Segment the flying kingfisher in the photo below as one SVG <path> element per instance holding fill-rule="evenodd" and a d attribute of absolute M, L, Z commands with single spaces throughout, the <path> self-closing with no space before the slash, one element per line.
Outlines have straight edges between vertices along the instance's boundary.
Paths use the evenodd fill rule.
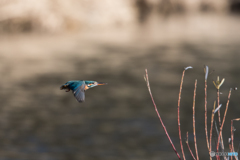
<path fill-rule="evenodd" d="M 99 85 L 105 85 L 108 83 L 104 83 L 95 81 L 76 80 L 71 80 L 73 81 L 69 81 L 64 84 L 60 87 L 60 90 L 66 89 L 66 92 L 69 92 L 71 89 L 73 93 L 78 102 L 83 102 L 85 99 L 85 91 L 90 88 L 92 88 Z"/>

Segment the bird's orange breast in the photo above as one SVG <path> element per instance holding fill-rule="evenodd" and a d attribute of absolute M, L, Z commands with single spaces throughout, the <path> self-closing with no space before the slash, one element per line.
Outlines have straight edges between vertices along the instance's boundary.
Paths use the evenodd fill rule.
<path fill-rule="evenodd" d="M 89 88 L 86 84 L 84 90 L 90 89 Z"/>

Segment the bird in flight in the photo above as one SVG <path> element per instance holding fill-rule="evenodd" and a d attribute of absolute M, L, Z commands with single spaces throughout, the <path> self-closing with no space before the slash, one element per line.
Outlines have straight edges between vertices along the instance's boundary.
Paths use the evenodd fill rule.
<path fill-rule="evenodd" d="M 108 83 L 104 83 L 95 81 L 76 80 L 71 80 L 73 81 L 69 81 L 64 84 L 60 87 L 60 90 L 66 90 L 66 92 L 69 92 L 71 89 L 73 93 L 78 102 L 84 102 L 85 98 L 85 91 L 88 89 L 101 85 L 105 85 Z"/>

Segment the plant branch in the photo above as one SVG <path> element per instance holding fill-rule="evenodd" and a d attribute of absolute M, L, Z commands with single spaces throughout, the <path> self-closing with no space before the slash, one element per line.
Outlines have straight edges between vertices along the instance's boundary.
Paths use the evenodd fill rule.
<path fill-rule="evenodd" d="M 188 131 L 186 134 L 186 143 L 190 152 L 190 153 L 192 156 L 194 160 L 196 160 L 195 156 L 193 154 L 188 142 Z"/>
<path fill-rule="evenodd" d="M 168 138 L 170 143 L 171 143 L 172 147 L 179 159 L 180 160 L 181 160 L 181 158 L 176 149 L 170 137 L 164 124 L 159 113 L 156 105 L 152 95 L 150 86 L 148 76 L 147 69 L 145 69 L 146 74 L 145 77 L 144 77 L 147 84 L 148 90 L 154 106 L 155 108 L 155 110 L 158 116 L 162 126 L 163 126 L 165 132 Z"/>
<path fill-rule="evenodd" d="M 213 124 L 214 118 L 214 114 L 216 103 L 216 101 L 214 101 L 214 104 L 212 112 L 211 121 L 210 133 L 210 137 L 209 141 L 210 141 L 209 148 L 209 150 L 210 148 L 209 153 L 211 153 L 212 147 L 212 136 Z M 210 160 L 212 159 L 211 155 L 210 157 Z"/>
<path fill-rule="evenodd" d="M 196 138 L 195 123 L 195 104 L 196 92 L 197 84 L 197 80 L 195 80 L 194 94 L 193 99 L 193 127 L 194 141 L 195 146 L 196 156 L 197 160 L 199 160 L 198 152 Z"/>
<path fill-rule="evenodd" d="M 217 151 L 218 153 L 219 149 L 220 138 L 222 134 L 222 131 L 226 116 L 229 104 L 231 94 L 232 88 L 230 88 L 227 102 L 225 111 L 222 123 L 220 129 L 218 138 L 217 147 Z"/>
<path fill-rule="evenodd" d="M 206 140 L 209 153 L 210 154 L 209 142 L 208 138 L 208 134 L 207 121 L 207 84 L 208 70 L 208 66 L 206 66 L 205 69 L 205 128 Z"/>

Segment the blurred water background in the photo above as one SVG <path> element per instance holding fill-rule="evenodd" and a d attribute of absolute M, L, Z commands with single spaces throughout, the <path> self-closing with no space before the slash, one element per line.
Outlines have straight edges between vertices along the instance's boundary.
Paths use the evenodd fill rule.
<path fill-rule="evenodd" d="M 194 151 L 192 128 L 192 99 L 195 79 L 198 79 L 196 106 L 196 126 L 197 140 L 200 159 L 207 159 L 208 155 L 204 127 L 204 65 L 208 65 L 211 71 L 215 70 L 208 78 L 208 126 L 210 126 L 210 114 L 216 95 L 216 90 L 212 82 L 219 76 L 226 79 L 221 91 L 222 114 L 223 116 L 229 88 L 239 86 L 240 60 L 240 28 L 239 10 L 240 0 L 181 0 L 100 0 L 43 0 L 39 1 L 25 0 L 0 0 L 0 94 L 0 160 L 124 160 L 142 160 L 177 159 L 158 119 L 153 106 L 143 77 L 145 68 L 148 69 L 151 88 L 160 113 L 173 142 L 180 154 L 177 124 L 177 104 L 180 81 L 183 68 L 192 65 L 194 69 L 186 71 L 183 87 L 181 106 L 181 123 L 184 148 L 187 159 L 192 159 L 185 143 L 185 133 L 189 130 L 189 143 Z M 91 89 L 86 92 L 86 102 L 81 104 L 76 101 L 72 94 L 59 90 L 60 86 L 67 81 L 80 79 L 107 82 L 108 86 L 102 86 Z M 223 133 L 226 151 L 229 151 L 227 142 L 230 135 L 230 120 L 239 117 L 239 91 L 233 91 Z M 237 149 L 240 138 L 239 123 L 235 122 L 235 148 Z"/>

